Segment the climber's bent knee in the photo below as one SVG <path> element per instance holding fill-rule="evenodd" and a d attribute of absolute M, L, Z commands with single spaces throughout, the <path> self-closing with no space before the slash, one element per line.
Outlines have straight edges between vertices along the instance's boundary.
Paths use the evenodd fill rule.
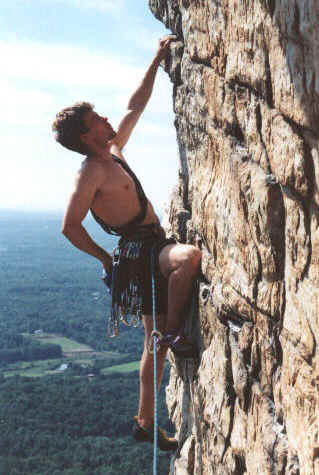
<path fill-rule="evenodd" d="M 172 244 L 164 247 L 160 253 L 159 258 L 159 264 L 160 270 L 164 277 L 168 278 L 169 274 L 179 268 L 182 267 L 186 269 L 193 275 L 198 272 L 201 258 L 201 251 L 193 245 L 181 244 Z"/>

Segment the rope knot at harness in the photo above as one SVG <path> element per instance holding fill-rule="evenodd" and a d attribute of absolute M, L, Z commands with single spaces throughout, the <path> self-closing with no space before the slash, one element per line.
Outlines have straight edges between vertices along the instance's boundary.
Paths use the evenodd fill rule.
<path fill-rule="evenodd" d="M 156 351 L 154 351 L 155 345 L 158 352 L 160 349 L 160 341 L 162 340 L 163 336 L 161 332 L 157 330 L 153 330 L 151 334 L 151 337 L 150 342 L 148 348 L 149 353 L 152 354 Z"/>

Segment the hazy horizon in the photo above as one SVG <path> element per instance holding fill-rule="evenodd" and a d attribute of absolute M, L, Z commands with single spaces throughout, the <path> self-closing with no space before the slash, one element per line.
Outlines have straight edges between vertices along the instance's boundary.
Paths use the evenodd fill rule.
<path fill-rule="evenodd" d="M 78 2 L 74 0 L 35 0 L 31 2 L 12 1 L 1 6 L 0 27 L 0 47 L 2 54 L 2 73 L 0 79 L 0 96 L 4 111 L 1 124 L 3 160 L 2 167 L 3 182 L 0 209 L 59 212 L 64 210 L 73 187 L 74 179 L 84 157 L 67 150 L 55 142 L 51 127 L 57 111 L 79 100 L 86 100 L 95 104 L 96 111 L 107 116 L 115 129 L 125 111 L 129 98 L 139 84 L 157 49 L 158 39 L 169 32 L 150 12 L 147 1 L 134 3 L 134 9 L 130 0 L 122 0 L 116 3 L 106 0 Z M 157 210 L 163 210 L 171 189 L 177 181 L 178 157 L 172 100 L 172 85 L 167 74 L 160 67 L 152 96 L 124 152 L 126 159 L 143 184 L 146 194 Z"/>

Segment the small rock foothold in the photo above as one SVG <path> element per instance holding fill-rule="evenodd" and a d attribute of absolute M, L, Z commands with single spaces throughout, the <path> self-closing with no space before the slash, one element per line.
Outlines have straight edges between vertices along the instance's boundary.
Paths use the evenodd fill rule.
<path fill-rule="evenodd" d="M 166 35 L 168 36 L 165 38 L 170 39 L 173 41 L 178 41 L 178 37 L 176 35 L 172 34 L 173 35 Z"/>
<path fill-rule="evenodd" d="M 208 302 L 211 292 L 210 288 L 207 286 L 205 286 L 201 291 L 201 298 L 204 304 L 206 304 Z"/>
<path fill-rule="evenodd" d="M 266 180 L 266 185 L 274 185 L 278 184 L 278 181 L 276 177 L 272 174 L 268 174 L 266 177 L 265 182 Z"/>

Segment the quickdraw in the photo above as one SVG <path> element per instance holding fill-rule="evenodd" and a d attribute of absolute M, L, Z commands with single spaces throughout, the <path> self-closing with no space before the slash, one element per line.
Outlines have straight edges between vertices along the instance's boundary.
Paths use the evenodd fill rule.
<path fill-rule="evenodd" d="M 120 321 L 118 317 L 118 310 L 117 305 L 113 305 L 114 295 L 114 291 L 116 280 L 118 267 L 120 262 L 120 251 L 118 247 L 114 249 L 112 259 L 112 276 L 111 287 L 112 303 L 111 312 L 109 320 L 108 333 L 110 337 L 114 337 L 118 335 L 120 331 Z"/>

